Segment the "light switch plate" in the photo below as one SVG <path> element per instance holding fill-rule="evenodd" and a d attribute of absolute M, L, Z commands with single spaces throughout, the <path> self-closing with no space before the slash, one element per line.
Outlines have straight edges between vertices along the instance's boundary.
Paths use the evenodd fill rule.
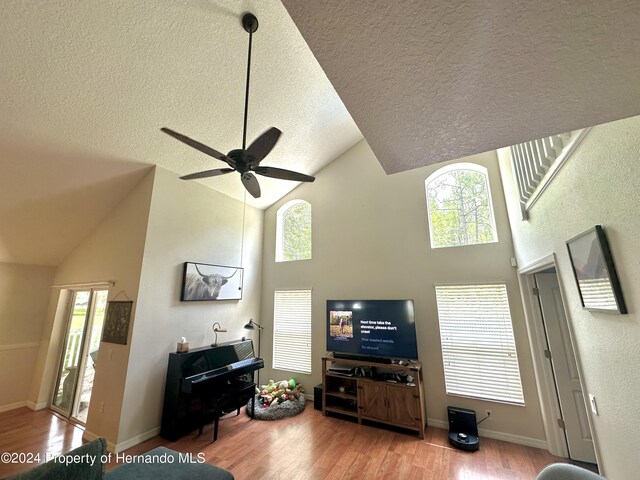
<path fill-rule="evenodd" d="M 588 395 L 592 412 L 596 415 L 598 415 L 596 400 L 594 396 L 595 395 L 590 394 Z"/>

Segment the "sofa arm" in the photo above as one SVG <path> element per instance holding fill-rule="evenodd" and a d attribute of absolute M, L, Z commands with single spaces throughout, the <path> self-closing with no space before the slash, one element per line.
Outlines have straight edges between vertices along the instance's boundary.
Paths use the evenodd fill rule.
<path fill-rule="evenodd" d="M 536 480 L 606 480 L 605 478 L 588 470 L 574 465 L 563 463 L 554 463 L 546 467 L 540 472 L 536 478 Z"/>
<path fill-rule="evenodd" d="M 42 480 L 46 479 L 67 480 L 75 480 L 79 479 L 88 480 L 102 480 L 104 472 L 104 466 L 102 462 L 102 458 L 106 451 L 106 441 L 102 438 L 98 438 L 71 451 L 32 469 L 26 472 L 8 478 L 7 480 Z"/>

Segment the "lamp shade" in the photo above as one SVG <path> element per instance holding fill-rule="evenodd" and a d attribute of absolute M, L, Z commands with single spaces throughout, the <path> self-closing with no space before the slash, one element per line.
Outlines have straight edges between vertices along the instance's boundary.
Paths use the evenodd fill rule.
<path fill-rule="evenodd" d="M 261 330 L 262 328 L 259 324 L 253 321 L 253 319 L 250 319 L 248 323 L 244 325 L 245 330 L 246 329 L 253 330 L 257 327 Z"/>

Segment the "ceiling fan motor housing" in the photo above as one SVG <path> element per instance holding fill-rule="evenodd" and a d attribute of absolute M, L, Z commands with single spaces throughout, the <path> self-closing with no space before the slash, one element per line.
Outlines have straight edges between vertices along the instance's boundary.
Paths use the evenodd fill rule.
<path fill-rule="evenodd" d="M 226 155 L 235 161 L 235 168 L 238 172 L 242 174 L 250 170 L 250 165 L 254 157 L 245 150 L 241 149 L 235 149 L 231 151 Z"/>
<path fill-rule="evenodd" d="M 245 13 L 242 18 L 242 23 L 244 30 L 251 34 L 256 32 L 259 25 L 256 17 L 251 13 Z"/>

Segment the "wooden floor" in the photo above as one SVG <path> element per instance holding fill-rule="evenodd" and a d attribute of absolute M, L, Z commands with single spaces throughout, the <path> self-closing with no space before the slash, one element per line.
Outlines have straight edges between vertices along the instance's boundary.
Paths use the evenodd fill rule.
<path fill-rule="evenodd" d="M 157 437 L 129 449 L 126 453 L 136 455 L 160 445 L 182 452 L 202 453 L 208 462 L 231 471 L 237 480 L 278 479 L 294 480 L 315 479 L 341 479 L 518 480 L 532 480 L 545 465 L 562 460 L 543 450 L 482 438 L 480 451 L 470 453 L 450 448 L 447 443 L 447 431 L 428 427 L 424 441 L 416 436 L 359 424 L 335 418 L 324 417 L 309 404 L 304 413 L 296 417 L 272 422 L 249 419 L 243 411 L 238 417 L 232 415 L 221 420 L 218 441 L 212 444 L 212 426 L 206 427 L 202 436 L 197 437 L 195 432 L 174 443 Z M 82 429 L 69 424 L 46 409 L 36 412 L 23 408 L 0 414 L 0 452 L 55 454 L 66 452 L 82 443 Z M 0 463 L 0 478 L 29 469 L 30 465 Z M 117 465 L 107 465 L 108 471 Z"/>

